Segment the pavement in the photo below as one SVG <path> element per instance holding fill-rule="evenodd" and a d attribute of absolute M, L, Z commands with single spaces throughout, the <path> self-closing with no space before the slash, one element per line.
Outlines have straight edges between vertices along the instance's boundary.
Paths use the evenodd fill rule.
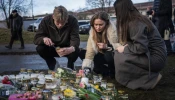
<path fill-rule="evenodd" d="M 36 45 L 32 44 L 25 44 L 25 49 L 18 49 L 20 46 L 20 44 L 14 44 L 12 48 L 13 49 L 7 49 L 4 44 L 1 44 L 0 47 L 0 73 L 7 72 L 15 71 L 19 71 L 22 68 L 38 70 L 47 70 L 48 68 L 46 62 L 40 57 L 36 51 Z M 58 62 L 59 62 L 61 66 L 66 67 L 67 63 L 67 58 L 65 57 L 59 57 L 61 58 L 55 57 Z M 77 66 L 81 66 L 82 62 L 81 59 L 78 58 L 74 65 Z M 87 43 L 85 42 L 81 42 L 80 44 L 80 48 L 85 48 Z"/>
<path fill-rule="evenodd" d="M 22 68 L 38 70 L 47 70 L 48 68 L 46 62 L 40 57 L 36 51 L 36 45 L 32 44 L 25 44 L 25 49 L 18 49 L 20 46 L 20 44 L 14 44 L 12 48 L 13 49 L 9 49 L 5 48 L 5 44 L 0 44 L 0 73 L 14 71 L 18 71 Z M 60 64 L 62 66 L 66 67 L 67 63 L 67 58 L 65 57 L 59 57 L 61 58 L 56 57 L 56 59 Z M 82 62 L 81 59 L 78 58 L 74 65 L 77 66 L 81 66 Z M 80 48 L 85 48 L 87 44 L 87 42 L 81 42 L 80 44 Z M 173 43 L 175 39 L 175 34 L 173 38 L 171 38 L 171 43 Z"/>
<path fill-rule="evenodd" d="M 25 55 L 33 54 L 37 54 L 36 49 L 36 45 L 32 44 L 25 44 L 25 49 L 18 49 L 20 46 L 20 44 L 13 44 L 13 45 L 12 49 L 8 49 L 4 47 L 8 44 L 4 45 L 6 44 L 1 44 L 0 47 L 0 55 L 14 55 L 27 54 Z M 81 42 L 79 47 L 81 48 L 85 48 L 87 43 L 88 42 Z"/>

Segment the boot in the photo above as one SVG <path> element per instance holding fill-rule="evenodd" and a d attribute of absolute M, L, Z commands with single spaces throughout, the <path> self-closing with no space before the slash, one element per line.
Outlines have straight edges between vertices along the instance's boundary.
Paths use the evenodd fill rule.
<path fill-rule="evenodd" d="M 6 48 L 11 49 L 12 49 L 12 46 L 7 45 L 9 46 L 5 46 Z"/>

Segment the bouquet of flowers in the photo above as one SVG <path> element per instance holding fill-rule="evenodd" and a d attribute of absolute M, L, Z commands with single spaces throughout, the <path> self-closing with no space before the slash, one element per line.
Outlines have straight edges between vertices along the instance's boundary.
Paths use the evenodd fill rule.
<path fill-rule="evenodd" d="M 67 78 L 67 77 L 71 78 L 75 78 L 75 75 L 71 72 L 74 72 L 72 70 L 68 68 L 65 68 L 61 67 L 63 68 L 59 68 L 55 71 L 57 72 L 52 73 L 53 76 L 57 78 Z"/>

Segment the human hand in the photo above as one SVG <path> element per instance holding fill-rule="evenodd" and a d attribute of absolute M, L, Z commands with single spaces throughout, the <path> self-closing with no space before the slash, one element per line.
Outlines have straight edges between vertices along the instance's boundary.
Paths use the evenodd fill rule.
<path fill-rule="evenodd" d="M 107 44 L 103 43 L 97 43 L 97 45 L 99 48 L 100 49 L 107 49 Z"/>
<path fill-rule="evenodd" d="M 124 48 L 129 45 L 127 43 L 126 45 L 117 47 L 116 49 L 119 53 L 123 53 L 124 52 Z"/>
<path fill-rule="evenodd" d="M 75 51 L 75 49 L 72 45 L 71 47 L 67 47 L 64 52 L 65 55 L 67 55 Z"/>
<path fill-rule="evenodd" d="M 45 45 L 50 46 L 54 45 L 54 44 L 50 38 L 46 37 L 44 37 L 43 40 Z"/>
<path fill-rule="evenodd" d="M 61 57 L 65 55 L 64 53 L 66 48 L 58 48 L 60 49 L 56 48 L 56 50 L 57 54 Z"/>
<path fill-rule="evenodd" d="M 74 47 L 72 46 L 70 47 L 64 48 L 56 49 L 57 54 L 61 56 L 67 55 L 75 51 Z"/>

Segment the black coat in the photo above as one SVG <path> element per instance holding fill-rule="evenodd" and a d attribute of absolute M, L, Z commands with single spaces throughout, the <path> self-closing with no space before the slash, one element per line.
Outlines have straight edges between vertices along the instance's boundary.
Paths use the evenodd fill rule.
<path fill-rule="evenodd" d="M 159 26 L 156 26 L 158 29 L 162 37 L 164 37 L 164 30 L 169 27 L 170 24 L 171 26 L 172 21 L 171 17 L 172 19 L 172 0 L 160 0 L 159 10 L 156 12 L 155 13 L 155 14 L 152 19 L 153 23 L 155 23 L 155 18 L 157 17 L 159 20 Z"/>
<path fill-rule="evenodd" d="M 147 32 L 147 28 L 146 24 L 136 20 L 131 22 L 130 21 L 128 35 L 129 33 L 128 40 L 128 46 L 126 46 L 123 53 L 120 53 L 116 51 L 114 56 L 115 68 L 115 76 L 116 80 L 121 84 L 128 87 L 128 88 L 135 89 L 141 88 L 144 89 L 149 89 L 152 87 L 156 80 L 160 70 L 165 66 L 166 59 L 166 55 L 165 44 L 158 31 L 156 27 L 152 24 L 154 29 L 150 32 Z"/>
<path fill-rule="evenodd" d="M 77 48 L 78 50 L 80 42 L 79 33 L 79 28 L 77 19 L 74 16 L 70 15 L 69 16 L 68 21 L 61 29 L 57 29 L 54 23 L 54 21 L 52 17 L 52 15 L 49 15 L 45 17 L 41 22 L 39 26 L 39 28 L 34 38 L 34 44 L 38 45 L 43 44 L 44 44 L 43 39 L 45 37 L 46 37 L 50 38 L 55 45 L 56 46 L 65 47 L 74 46 L 76 50 Z"/>
<path fill-rule="evenodd" d="M 22 32 L 23 20 L 21 16 L 17 13 L 16 16 L 14 16 L 10 15 L 9 20 L 10 18 L 10 24 L 11 32 L 12 36 L 16 39 L 19 37 L 17 36 L 22 34 Z"/>

